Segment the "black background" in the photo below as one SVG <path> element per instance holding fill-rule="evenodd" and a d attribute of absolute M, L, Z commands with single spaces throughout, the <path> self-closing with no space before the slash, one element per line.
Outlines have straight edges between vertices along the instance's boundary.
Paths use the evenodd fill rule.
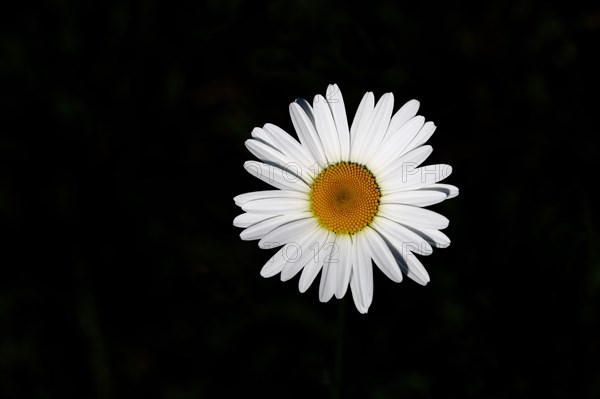
<path fill-rule="evenodd" d="M 476 5 L 379 2 L 356 7 L 313 0 L 263 3 L 237 0 L 199 2 L 99 2 L 62 0 L 1 12 L 1 59 L 0 220 L 4 234 L 0 284 L 0 398 L 192 398 L 229 396 L 241 390 L 245 396 L 383 398 L 600 398 L 598 306 L 600 283 L 600 255 L 595 192 L 597 185 L 598 50 L 600 27 L 600 9 L 591 2 L 491 1 Z M 422 259 L 432 278 L 425 288 L 407 279 L 397 286 L 375 269 L 375 298 L 367 316 L 357 313 L 350 296 L 321 305 L 316 282 L 306 294 L 298 293 L 297 280 L 261 279 L 259 270 L 272 253 L 240 240 L 231 220 L 240 212 L 231 200 L 236 194 L 268 188 L 243 170 L 242 162 L 252 158 L 243 145 L 253 127 L 269 122 L 293 131 L 286 106 L 296 98 L 323 94 L 329 82 L 341 87 L 350 119 L 365 91 L 394 92 L 397 107 L 413 97 L 421 100 L 421 113 L 438 126 L 429 163 L 451 163 L 455 173 L 446 181 L 461 188 L 460 196 L 431 208 L 449 217 L 451 246 Z"/>

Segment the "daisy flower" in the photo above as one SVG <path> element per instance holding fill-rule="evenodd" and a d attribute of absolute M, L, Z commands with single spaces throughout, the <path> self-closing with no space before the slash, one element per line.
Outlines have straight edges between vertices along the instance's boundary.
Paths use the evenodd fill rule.
<path fill-rule="evenodd" d="M 446 248 L 451 240 L 440 230 L 449 226 L 448 218 L 423 207 L 441 202 L 459 194 L 455 186 L 438 183 L 451 174 L 452 168 L 445 164 L 420 166 L 432 152 L 432 147 L 425 144 L 437 127 L 417 114 L 419 102 L 411 99 L 393 115 L 393 93 L 385 93 L 376 104 L 371 91 L 365 94 L 349 127 L 342 95 L 337 85 L 329 85 L 325 97 L 316 95 L 311 106 L 306 100 L 298 99 L 288 107 L 299 142 L 273 123 L 254 129 L 245 147 L 261 161 L 247 161 L 243 166 L 250 173 L 276 189 L 240 194 L 233 199 L 244 212 L 233 220 L 233 225 L 244 229 L 239 236 L 244 240 L 259 240 L 258 246 L 264 249 L 281 247 L 264 266 L 260 272 L 263 277 L 279 276 L 285 282 L 300 272 L 299 291 L 305 293 L 320 272 L 319 299 L 325 303 L 334 296 L 341 299 L 350 287 L 355 305 L 361 313 L 366 313 L 373 300 L 373 262 L 391 281 L 400 282 L 404 274 L 421 285 L 426 285 L 431 279 L 416 255 L 430 255 L 433 247 Z"/>

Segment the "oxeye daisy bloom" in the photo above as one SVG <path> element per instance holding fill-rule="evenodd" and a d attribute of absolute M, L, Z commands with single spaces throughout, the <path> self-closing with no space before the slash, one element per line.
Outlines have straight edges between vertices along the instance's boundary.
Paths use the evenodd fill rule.
<path fill-rule="evenodd" d="M 375 105 L 373 92 L 365 93 L 349 128 L 342 94 L 337 85 L 329 85 L 325 97 L 316 95 L 312 105 L 301 98 L 290 104 L 289 111 L 299 142 L 283 130 L 271 123 L 252 130 L 252 139 L 246 140 L 246 148 L 261 161 L 247 161 L 243 166 L 250 173 L 276 189 L 237 195 L 233 200 L 245 212 L 235 218 L 233 224 L 244 229 L 240 235 L 243 240 L 259 240 L 258 245 L 263 249 L 281 247 L 264 266 L 260 272 L 263 277 L 280 276 L 282 281 L 287 281 L 302 271 L 299 281 L 299 292 L 305 292 L 321 271 L 319 297 L 325 303 L 334 296 L 341 299 L 350 287 L 355 305 L 361 313 L 366 313 L 373 300 L 373 262 L 391 281 L 400 282 L 404 275 L 425 286 L 429 281 L 429 275 L 415 254 L 430 255 L 433 247 L 444 248 L 451 242 L 441 230 L 449 225 L 447 218 L 424 207 L 459 195 L 456 186 L 438 183 L 452 173 L 452 167 L 444 164 L 420 166 L 432 152 L 432 147 L 425 144 L 435 131 L 435 125 L 417 114 L 419 102 L 411 99 L 393 115 L 393 95 L 386 92 Z"/>

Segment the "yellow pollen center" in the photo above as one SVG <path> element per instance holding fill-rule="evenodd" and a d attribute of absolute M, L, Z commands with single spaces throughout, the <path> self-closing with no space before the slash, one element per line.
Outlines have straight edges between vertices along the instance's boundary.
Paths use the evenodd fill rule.
<path fill-rule="evenodd" d="M 377 213 L 381 194 L 375 179 L 371 172 L 365 167 L 355 163 L 342 162 L 326 167 L 315 179 L 311 187 L 310 198 L 311 211 L 323 227 L 338 234 L 353 234 L 365 228 L 373 219 Z"/>

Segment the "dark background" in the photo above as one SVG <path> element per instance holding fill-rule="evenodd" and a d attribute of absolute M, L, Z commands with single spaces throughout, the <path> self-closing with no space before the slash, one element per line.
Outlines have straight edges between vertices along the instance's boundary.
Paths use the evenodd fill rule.
<path fill-rule="evenodd" d="M 99 2 L 62 0 L 0 12 L 1 135 L 0 218 L 3 233 L 0 284 L 0 398 L 196 398 L 229 396 L 241 389 L 245 396 L 377 398 L 600 398 L 599 338 L 600 260 L 597 201 L 597 137 L 600 7 L 589 2 L 493 1 L 477 5 L 379 2 L 356 7 L 313 0 L 263 3 L 237 0 L 200 2 Z M 460 197 L 432 207 L 450 218 L 451 246 L 422 259 L 432 278 L 426 288 L 407 279 L 397 286 L 375 270 L 375 298 L 367 316 L 356 312 L 350 296 L 321 305 L 316 282 L 306 294 L 297 293 L 297 280 L 261 279 L 259 270 L 272 253 L 240 240 L 231 220 L 240 212 L 231 199 L 240 193 L 268 188 L 243 170 L 242 163 L 251 157 L 243 145 L 253 127 L 269 122 L 293 131 L 286 106 L 296 98 L 324 94 L 328 83 L 340 84 L 351 119 L 364 92 L 394 92 L 397 107 L 413 97 L 421 101 L 421 113 L 437 124 L 430 163 L 445 162 L 455 167 L 448 182 L 461 188 Z"/>

